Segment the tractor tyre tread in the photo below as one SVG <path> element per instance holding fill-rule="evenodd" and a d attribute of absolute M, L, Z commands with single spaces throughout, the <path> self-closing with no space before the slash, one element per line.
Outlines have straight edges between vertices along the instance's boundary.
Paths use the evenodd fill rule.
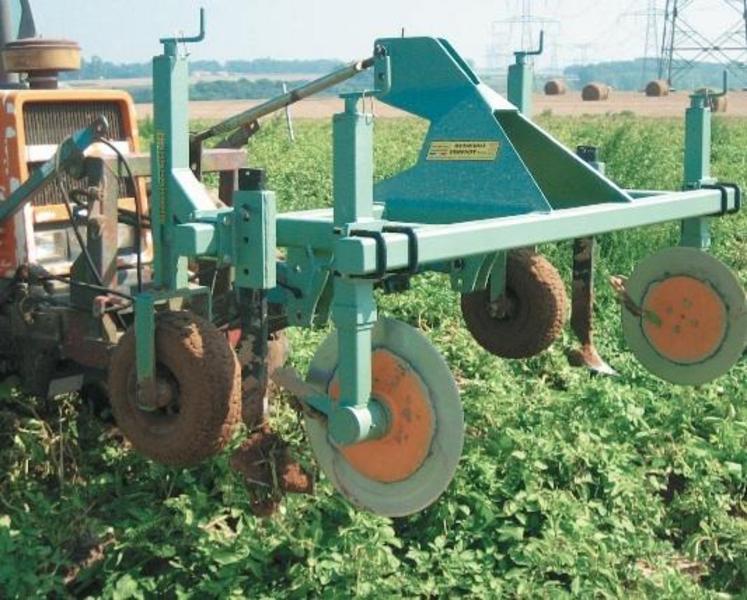
<path fill-rule="evenodd" d="M 177 467 L 193 466 L 221 451 L 229 441 L 241 415 L 241 383 L 239 363 L 225 336 L 209 321 L 186 311 L 176 311 L 157 314 L 156 329 L 156 353 L 158 362 L 167 367 L 177 382 L 180 411 L 168 425 L 155 424 L 135 405 L 132 397 L 135 368 L 135 338 L 134 327 L 127 331 L 112 355 L 108 381 L 113 414 L 121 431 L 137 451 L 156 462 Z"/>

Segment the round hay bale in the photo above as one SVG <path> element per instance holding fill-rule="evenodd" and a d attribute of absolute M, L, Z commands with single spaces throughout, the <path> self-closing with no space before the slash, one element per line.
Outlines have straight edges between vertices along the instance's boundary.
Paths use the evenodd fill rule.
<path fill-rule="evenodd" d="M 699 88 L 695 93 L 699 95 L 708 95 L 708 100 L 707 104 L 713 113 L 723 113 L 727 112 L 728 104 L 728 96 L 714 96 L 717 92 L 710 88 Z"/>
<path fill-rule="evenodd" d="M 645 89 L 646 96 L 651 97 L 659 97 L 668 96 L 670 92 L 670 86 L 666 80 L 653 80 L 648 83 Z"/>
<path fill-rule="evenodd" d="M 585 86 L 582 91 L 582 99 L 585 101 L 605 101 L 609 99 L 610 93 L 610 86 L 603 83 L 598 83 L 594 82 Z"/>
<path fill-rule="evenodd" d="M 566 94 L 567 88 L 565 81 L 562 79 L 550 79 L 545 83 L 544 90 L 545 94 L 549 96 L 562 95 Z"/>

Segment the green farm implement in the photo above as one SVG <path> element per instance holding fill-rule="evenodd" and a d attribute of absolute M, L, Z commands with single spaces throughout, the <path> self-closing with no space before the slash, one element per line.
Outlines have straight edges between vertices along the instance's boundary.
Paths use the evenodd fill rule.
<path fill-rule="evenodd" d="M 64 182 L 58 193 L 76 197 L 70 220 L 87 227 L 87 238 L 68 273 L 57 275 L 25 254 L 0 289 L 0 332 L 17 341 L 0 348 L 10 372 L 33 374 L 18 351 L 36 340 L 52 359 L 45 394 L 65 377 L 83 374 L 85 382 L 104 382 L 118 425 L 135 449 L 152 459 L 176 466 L 190 466 L 222 450 L 241 415 L 251 429 L 266 427 L 265 389 L 271 378 L 295 396 L 318 464 L 340 493 L 358 507 L 388 516 L 408 515 L 433 503 L 451 482 L 461 454 L 465 427 L 458 388 L 444 358 L 418 329 L 378 314 L 374 291 L 406 292 L 413 278 L 429 272 L 444 273 L 460 299 L 465 322 L 477 343 L 498 357 L 521 359 L 546 351 L 564 327 L 570 306 L 572 328 L 580 342 L 572 360 L 600 373 L 615 373 L 597 354 L 591 335 L 595 235 L 674 221 L 681 222 L 681 244 L 644 259 L 628 280 L 618 282 L 625 337 L 633 353 L 650 372 L 674 384 L 701 385 L 723 375 L 740 359 L 747 343 L 747 307 L 744 290 L 732 271 L 708 254 L 710 221 L 740 210 L 740 188 L 710 177 L 710 98 L 694 94 L 687 116 L 683 191 L 624 190 L 606 177 L 595 148 L 583 147 L 572 153 L 531 121 L 531 53 L 519 53 L 510 73 L 509 101 L 484 84 L 446 40 L 426 37 L 379 39 L 371 57 L 198 133 L 190 133 L 188 119 L 188 63 L 180 48 L 204 38 L 204 18 L 198 37 L 165 39 L 153 66 L 155 136 L 149 159 L 112 141 L 118 125 L 104 112 L 56 140 L 57 150 L 0 201 L 0 224 L 15 222 L 54 181 Z M 333 117 L 333 208 L 279 214 L 262 170 L 245 168 L 242 146 L 262 116 L 369 69 L 373 71 L 374 90 L 344 95 L 344 111 Z M 430 126 L 414 167 L 373 185 L 374 118 L 366 107 L 375 99 L 429 121 Z M 278 335 L 286 327 L 324 327 L 330 320 L 335 327 L 316 353 L 305 377 L 279 366 Z M 570 301 L 558 271 L 535 250 L 539 244 L 573 239 L 573 281 Z M 135 261 L 125 262 L 115 234 L 122 222 L 135 229 Z M 201 180 L 205 172 L 220 171 L 221 202 L 216 201 Z M 129 210 L 122 209 L 123 185 L 136 200 Z M 218 151 L 202 149 L 205 140 L 221 137 Z M 89 347 L 88 355 L 71 346 L 71 336 Z M 150 177 L 150 197 L 141 181 Z M 87 181 L 73 193 L 73 183 Z"/>

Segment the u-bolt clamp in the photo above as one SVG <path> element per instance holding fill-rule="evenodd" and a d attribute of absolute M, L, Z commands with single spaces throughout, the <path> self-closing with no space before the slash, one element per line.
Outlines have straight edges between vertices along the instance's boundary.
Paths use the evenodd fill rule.
<path fill-rule="evenodd" d="M 379 280 L 385 278 L 387 271 L 387 251 L 386 242 L 383 236 L 382 232 L 365 230 L 351 230 L 348 234 L 349 237 L 356 237 L 373 239 L 376 243 L 376 271 L 372 274 L 357 276 L 355 277 L 359 279 L 368 279 Z"/>

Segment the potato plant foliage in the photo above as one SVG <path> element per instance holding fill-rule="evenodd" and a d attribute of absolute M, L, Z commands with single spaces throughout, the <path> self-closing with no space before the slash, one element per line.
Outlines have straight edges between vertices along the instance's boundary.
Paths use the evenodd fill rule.
<path fill-rule="evenodd" d="M 380 297 L 381 312 L 421 327 L 448 359 L 460 386 L 467 417 L 467 444 L 457 477 L 441 500 L 421 514 L 395 521 L 355 511 L 320 477 L 315 497 L 288 497 L 275 517 L 262 521 L 248 512 L 248 495 L 222 455 L 194 470 L 174 470 L 150 463 L 129 452 L 115 429 L 74 396 L 54 402 L 30 401 L 5 388 L 0 405 L 0 597 L 206 598 L 413 597 L 735 598 L 747 589 L 747 371 L 745 360 L 716 383 L 695 389 L 670 386 L 645 373 L 623 345 L 618 307 L 607 281 L 610 275 L 629 274 L 637 261 L 656 249 L 677 243 L 676 224 L 601 237 L 597 282 L 597 338 L 602 355 L 622 374 L 618 379 L 598 378 L 568 366 L 563 350 L 573 343 L 569 331 L 546 355 L 524 362 L 499 361 L 472 342 L 460 316 L 458 299 L 442 276 L 421 277 L 406 295 Z M 559 118 L 546 114 L 537 120 L 565 143 L 600 145 L 610 176 L 626 187 L 677 189 L 680 185 L 683 132 L 681 120 L 644 120 L 626 114 L 593 118 Z M 297 123 L 297 143 L 288 141 L 281 121 L 272 121 L 250 143 L 251 163 L 266 167 L 283 211 L 330 204 L 331 130 L 327 121 Z M 376 177 L 386 177 L 413 163 L 426 126 L 414 120 L 377 121 Z M 714 120 L 714 171 L 720 178 L 747 186 L 747 120 Z M 713 252 L 736 270 L 747 284 L 747 213 L 716 222 Z M 272 420 L 308 467 L 316 469 L 297 416 L 281 400 Z M 303 371 L 325 332 L 292 332 L 292 363 Z M 571 246 L 565 243 L 542 249 L 569 279 Z"/>

